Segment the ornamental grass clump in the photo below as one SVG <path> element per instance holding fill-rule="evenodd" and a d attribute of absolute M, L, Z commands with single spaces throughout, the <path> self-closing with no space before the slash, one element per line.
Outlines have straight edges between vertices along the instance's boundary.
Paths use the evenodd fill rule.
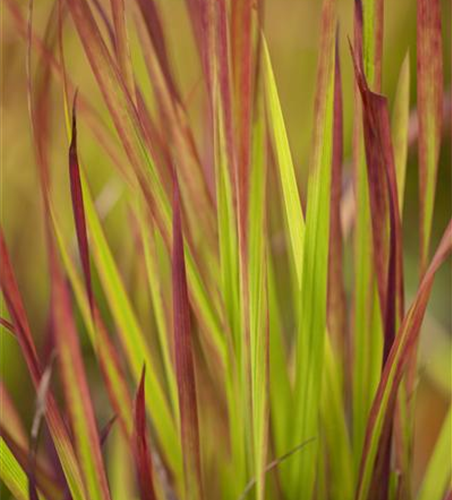
<path fill-rule="evenodd" d="M 402 65 L 395 100 L 390 104 L 382 92 L 383 0 L 350 0 L 354 18 L 352 34 L 339 29 L 337 1 L 323 0 L 320 19 L 315 96 L 308 108 L 313 115 L 307 180 L 304 186 L 292 156 L 264 23 L 264 1 L 186 0 L 186 11 L 199 61 L 199 75 L 189 97 L 185 96 L 169 48 L 168 37 L 179 37 L 155 0 L 54 0 L 42 35 L 34 23 L 37 1 L 3 0 L 3 11 L 27 48 L 25 62 L 29 119 L 27 124 L 33 143 L 34 163 L 20 168 L 36 168 L 43 226 L 37 238 L 45 240 L 46 328 L 38 328 L 30 318 L 7 232 L 0 230 L 0 284 L 4 302 L 1 335 L 15 338 L 36 394 L 32 413 L 22 414 L 5 382 L 1 381 L 0 479 L 17 500 L 241 499 L 436 500 L 451 498 L 451 410 L 447 414 L 422 477 L 415 477 L 414 446 L 419 337 L 436 272 L 452 251 L 452 222 L 448 224 L 434 249 L 432 230 L 445 101 L 440 0 L 417 0 L 416 138 L 410 130 L 410 71 L 408 55 Z M 406 299 L 402 221 L 409 143 L 417 142 L 419 173 L 419 282 Z M 348 43 L 347 62 L 353 69 L 353 138 L 345 145 L 340 43 Z M 73 56 L 87 60 L 98 94 L 87 92 Z M 123 243 L 127 241 L 134 272 L 124 266 Z M 68 51 L 68 34 L 76 35 L 79 51 Z M 64 138 L 55 133 L 50 121 L 57 115 Z M 343 171 L 346 150 L 351 152 L 351 167 Z M 190 110 L 190 99 L 198 99 L 198 115 Z M 99 165 L 107 168 L 99 191 Z M 96 153 L 84 156 L 88 141 Z"/>

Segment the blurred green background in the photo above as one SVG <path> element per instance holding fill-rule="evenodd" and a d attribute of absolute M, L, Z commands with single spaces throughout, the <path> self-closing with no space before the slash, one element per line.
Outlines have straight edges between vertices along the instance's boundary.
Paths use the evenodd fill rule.
<path fill-rule="evenodd" d="M 26 77 L 26 42 L 10 13 L 7 3 L 1 2 L 1 218 L 36 342 L 43 349 L 49 297 L 41 200 L 32 144 L 27 104 Z M 265 29 L 271 53 L 302 196 L 305 192 L 312 124 L 314 87 L 318 48 L 321 0 L 265 0 Z M 417 423 L 425 432 L 416 441 L 417 456 L 416 467 L 422 468 L 430 451 L 450 397 L 451 379 L 451 267 L 450 259 L 437 276 L 422 335 L 421 362 Z M 117 261 L 135 304 L 146 310 L 146 298 L 140 291 L 134 259 L 134 238 L 129 229 L 126 201 L 128 195 L 109 159 L 99 147 L 86 125 L 81 120 L 79 140 L 80 153 L 89 175 L 90 184 L 104 206 L 112 203 L 104 222 Z M 200 69 L 183 0 L 159 0 L 174 67 L 202 152 L 203 148 L 201 98 Z M 404 56 L 409 52 L 411 79 L 411 108 L 416 109 L 416 0 L 386 1 L 382 91 L 392 105 L 400 69 Z M 443 18 L 445 90 L 450 102 L 445 122 L 439 170 L 432 248 L 436 245 L 451 215 L 451 127 L 450 122 L 451 54 L 451 1 L 443 0 L 442 5 Z M 53 189 L 58 212 L 68 234 L 73 230 L 67 170 L 67 141 L 65 134 L 62 91 L 59 83 L 52 79 L 51 160 Z M 418 206 L 417 145 L 414 141 L 409 149 L 403 222 L 407 300 L 408 305 L 418 282 Z M 1 355 L 0 364 L 1 376 L 28 426 L 33 413 L 34 395 L 18 345 L 3 329 L 0 334 Z M 353 0 L 340 0 L 340 49 L 343 79 L 345 179 L 350 177 L 351 140 L 353 117 L 353 75 L 347 39 L 353 35 Z M 66 22 L 64 39 L 67 69 L 72 79 L 106 119 L 103 102 L 72 23 L 69 17 Z M 42 37 L 53 2 L 48 0 L 34 1 L 34 28 Z M 136 56 L 136 72 L 145 92 L 150 92 L 142 59 Z M 346 267 L 351 268 L 352 259 L 350 241 L 346 242 Z M 26 19 L 27 1 L 9 0 L 17 5 Z M 32 60 L 34 72 L 39 64 L 39 56 L 33 50 Z M 90 349 L 86 344 L 86 358 L 93 364 Z M 109 1 L 101 0 L 108 12 Z M 8 315 L 2 302 L 2 316 Z M 98 403 L 104 401 L 99 389 Z M 132 45 L 137 42 L 132 36 Z"/>

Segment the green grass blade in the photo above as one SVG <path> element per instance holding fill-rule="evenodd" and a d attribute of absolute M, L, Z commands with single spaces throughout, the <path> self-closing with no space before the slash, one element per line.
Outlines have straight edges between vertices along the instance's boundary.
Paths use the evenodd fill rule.
<path fill-rule="evenodd" d="M 340 380 L 337 376 L 341 369 L 339 363 L 340 359 L 335 355 L 329 335 L 326 333 L 325 340 L 324 369 L 322 387 L 321 418 L 326 442 L 327 458 L 330 473 L 328 486 L 331 498 L 353 498 L 354 485 L 353 470 L 353 458 L 349 434 L 346 423 L 345 404 Z"/>
<path fill-rule="evenodd" d="M 448 225 L 434 257 L 423 278 L 412 305 L 404 319 L 390 353 L 382 375 L 381 381 L 371 409 L 360 467 L 359 479 L 356 500 L 366 500 L 369 496 L 370 487 L 374 473 L 375 462 L 379 445 L 385 422 L 392 417 L 396 395 L 405 368 L 410 355 L 412 347 L 416 344 L 436 273 L 438 269 L 452 251 L 452 219 Z"/>
<path fill-rule="evenodd" d="M 77 271 L 74 263 L 69 254 L 70 246 L 64 236 L 51 203 L 49 203 L 50 215 L 63 266 L 69 279 L 77 304 L 86 327 L 89 338 L 107 380 L 107 387 L 114 407 L 127 435 L 131 435 L 133 420 L 132 422 L 131 400 L 126 382 L 119 366 L 118 357 L 109 339 L 104 326 L 99 315 L 95 326 L 84 284 Z"/>
<path fill-rule="evenodd" d="M 296 271 L 298 285 L 301 286 L 301 280 L 303 259 L 304 237 L 304 218 L 299 194 L 297 184 L 293 162 L 279 99 L 268 48 L 264 36 L 263 38 L 263 57 L 265 89 L 268 114 L 268 121 L 278 162 L 278 170 L 281 183 L 286 219 L 291 247 L 291 252 Z"/>
<path fill-rule="evenodd" d="M 14 497 L 17 500 L 30 500 L 28 484 L 29 483 L 27 475 L 14 456 L 4 439 L 0 436 L 0 478 Z M 39 497 L 39 500 L 46 500 L 42 494 L 38 493 Z"/>
<path fill-rule="evenodd" d="M 266 269 L 266 224 L 265 201 L 267 176 L 266 169 L 264 120 L 262 111 L 263 107 L 261 101 L 253 130 L 253 136 L 252 167 L 250 181 L 249 212 L 248 221 L 249 267 L 248 271 L 249 295 L 250 345 L 250 355 L 252 407 L 254 472 L 256 479 L 257 500 L 263 500 L 265 496 L 265 470 L 267 454 L 268 436 L 268 412 L 269 404 L 268 400 L 269 350 L 269 320 L 267 310 L 268 299 Z"/>
<path fill-rule="evenodd" d="M 294 431 L 292 444 L 295 445 L 319 434 L 319 411 L 326 325 L 326 315 L 330 212 L 330 188 L 333 153 L 333 132 L 335 65 L 335 40 L 337 17 L 335 0 L 324 0 L 322 12 L 320 55 L 318 66 L 317 86 L 314 115 L 313 150 L 309 177 L 305 243 L 301 292 L 301 310 L 296 349 L 295 400 L 294 417 L 297 424 Z M 292 460 L 292 486 L 299 497 L 311 498 L 314 488 L 319 440 Z"/>
<path fill-rule="evenodd" d="M 167 382 L 169 389 L 171 402 L 173 409 L 173 414 L 178 415 L 177 386 L 169 339 L 170 332 L 163 303 L 162 292 L 159 281 L 161 277 L 158 270 L 158 259 L 156 245 L 156 239 L 155 228 L 152 223 L 148 223 L 142 206 L 136 209 L 135 212 L 139 223 L 149 287 L 155 318 L 159 343 L 163 358 L 163 363 Z"/>
<path fill-rule="evenodd" d="M 400 72 L 397 88 L 392 118 L 392 137 L 394 152 L 394 158 L 396 171 L 400 217 L 403 215 L 403 208 L 407 162 L 408 142 L 408 128 L 410 97 L 410 71 L 409 54 L 407 53 L 404 59 Z"/>
<path fill-rule="evenodd" d="M 140 326 L 123 283 L 102 228 L 84 174 L 81 175 L 87 222 L 92 241 L 91 248 L 97 268 L 113 317 L 118 328 L 118 332 L 132 372 L 138 383 L 144 362 L 147 367 L 146 390 L 149 395 L 148 402 L 148 408 L 155 427 L 158 438 L 165 456 L 176 474 L 180 472 L 181 463 L 180 448 L 178 441 L 175 421 L 170 409 L 162 387 L 153 368 L 154 364 L 143 332 Z"/>

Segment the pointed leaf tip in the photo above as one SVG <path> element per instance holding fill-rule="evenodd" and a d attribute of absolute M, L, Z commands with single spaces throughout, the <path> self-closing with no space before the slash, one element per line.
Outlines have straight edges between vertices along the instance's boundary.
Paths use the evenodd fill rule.
<path fill-rule="evenodd" d="M 145 405 L 145 379 L 146 367 L 144 364 L 135 400 L 135 415 L 134 438 L 134 450 L 137 474 L 138 481 L 142 500 L 156 500 L 152 474 L 152 463 L 147 435 Z"/>

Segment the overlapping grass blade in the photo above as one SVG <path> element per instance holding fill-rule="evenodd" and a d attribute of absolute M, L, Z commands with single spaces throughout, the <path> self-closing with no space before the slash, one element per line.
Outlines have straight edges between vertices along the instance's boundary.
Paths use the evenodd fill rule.
<path fill-rule="evenodd" d="M 47 500 L 62 500 L 65 494 L 64 490 L 59 484 L 50 468 L 50 464 L 42 458 L 37 458 L 33 465 L 34 470 L 30 472 L 30 451 L 27 446 L 20 442 L 6 429 L 7 423 L 2 422 L 0 425 L 0 438 L 13 456 L 19 467 L 21 467 L 27 477 L 28 482 L 30 483 L 33 475 L 33 482 L 38 495 L 43 494 Z M 8 470 L 8 465 L 3 464 L 3 460 L 7 461 L 8 452 L 3 455 L 0 452 L 0 461 L 2 464 L 0 468 Z M 7 485 L 9 480 L 3 479 Z"/>
<path fill-rule="evenodd" d="M 0 435 L 0 455 L 1 459 L 0 474 L 0 478 L 2 481 L 13 495 L 16 500 L 30 500 L 28 486 L 28 478 L 26 473 L 14 456 L 4 439 Z M 40 500 L 49 500 L 40 494 L 39 497 Z"/>
<path fill-rule="evenodd" d="M 296 180 L 295 172 L 286 131 L 274 75 L 272 69 L 270 57 L 267 45 L 264 37 L 263 46 L 264 74 L 269 126 L 273 140 L 274 146 L 278 161 L 278 170 L 280 178 L 283 195 L 286 221 L 289 232 L 291 247 L 291 253 L 296 270 L 298 287 L 301 287 L 301 279 L 303 259 L 304 241 L 304 218 Z"/>
<path fill-rule="evenodd" d="M 64 386 L 64 392 L 74 434 L 74 439 L 81 468 L 86 492 L 90 499 L 97 500 L 110 500 L 110 495 L 100 447 L 100 441 L 93 407 L 86 377 L 77 333 L 72 313 L 69 292 L 62 276 L 58 270 L 52 275 L 52 284 L 56 298 L 54 302 L 52 311 L 55 328 L 55 336 L 59 363 Z"/>
<path fill-rule="evenodd" d="M 295 385 L 294 418 L 298 423 L 293 433 L 292 444 L 296 445 L 319 434 L 319 414 L 326 322 L 328 260 L 328 249 L 330 218 L 330 189 L 333 154 L 333 139 L 335 68 L 335 37 L 337 26 L 336 2 L 332 0 L 325 0 L 322 9 L 320 56 L 318 64 L 317 83 L 314 117 L 313 147 L 308 186 L 308 196 L 305 243 L 302 275 L 300 321 L 296 341 L 296 362 Z M 319 446 L 318 441 L 303 453 L 293 458 L 291 487 L 298 497 L 311 498 L 314 488 L 316 469 L 315 465 Z"/>
<path fill-rule="evenodd" d="M 369 250 L 372 246 L 372 240 L 368 178 L 363 139 L 361 96 L 357 84 L 355 90 L 355 109 L 353 127 L 353 152 L 354 188 L 356 195 L 356 218 L 354 236 L 354 256 L 355 266 L 353 290 L 353 350 L 354 356 L 352 368 L 353 394 L 352 398 L 354 462 L 356 474 L 359 465 L 368 415 L 381 373 L 383 342 L 382 321 L 375 283 L 372 254 Z M 372 90 L 379 92 L 381 80 L 383 21 L 383 0 L 356 0 L 355 5 L 355 47 L 363 52 L 357 55 L 363 62 L 364 74 Z"/>
<path fill-rule="evenodd" d="M 21 296 L 11 264 L 3 232 L 0 229 L 0 255 L 2 263 L 0 267 L 0 284 L 11 317 L 17 333 L 17 337 L 33 383 L 37 391 L 42 375 L 42 370 L 33 340 Z M 47 401 L 46 420 L 69 487 L 74 500 L 85 500 L 85 496 L 80 469 L 67 431 L 52 394 L 48 393 Z"/>
<path fill-rule="evenodd" d="M 117 326 L 120 339 L 134 377 L 138 380 L 141 374 L 141 368 L 144 361 L 148 370 L 146 381 L 148 393 L 152 395 L 152 406 L 149 401 L 149 408 L 163 453 L 176 474 L 180 473 L 181 460 L 174 417 L 171 412 L 161 384 L 153 368 L 153 361 L 143 333 L 131 304 L 115 262 L 112 255 L 99 220 L 88 186 L 82 172 L 81 176 L 87 222 L 92 241 L 91 248 L 113 317 Z"/>
<path fill-rule="evenodd" d="M 356 500 L 364 500 L 368 498 L 374 470 L 375 461 L 382 433 L 387 421 L 391 419 L 394 409 L 395 399 L 402 375 L 408 359 L 417 340 L 436 272 L 452 250 L 452 221 L 450 221 L 432 261 L 423 278 L 412 305 L 405 316 L 388 357 L 372 407 L 367 428 L 360 469 Z"/>
<path fill-rule="evenodd" d="M 138 208 L 136 212 L 140 227 L 141 237 L 150 292 L 152 301 L 160 347 L 162 353 L 164 368 L 170 394 L 170 399 L 173 407 L 173 411 L 176 415 L 178 411 L 177 386 L 172 353 L 169 340 L 170 332 L 170 327 L 166 315 L 167 311 L 164 306 L 161 287 L 161 276 L 159 273 L 159 265 L 157 251 L 157 236 L 152 221 L 148 221 L 145 214 Z"/>
<path fill-rule="evenodd" d="M 186 276 L 180 202 L 180 196 L 177 178 L 174 172 L 173 216 L 172 274 L 173 292 L 173 319 L 175 354 L 176 372 L 178 387 L 180 418 L 180 431 L 184 465 L 185 493 L 187 500 L 199 500 L 203 498 L 202 491 L 201 460 L 200 453 L 197 403 L 192 340 L 191 336 L 190 313 Z"/>
<path fill-rule="evenodd" d="M 142 500 L 156 500 L 154 485 L 152 470 L 152 464 L 147 435 L 145 407 L 145 366 L 143 369 L 135 400 L 135 406 L 134 445 L 134 449 L 138 481 Z"/>

